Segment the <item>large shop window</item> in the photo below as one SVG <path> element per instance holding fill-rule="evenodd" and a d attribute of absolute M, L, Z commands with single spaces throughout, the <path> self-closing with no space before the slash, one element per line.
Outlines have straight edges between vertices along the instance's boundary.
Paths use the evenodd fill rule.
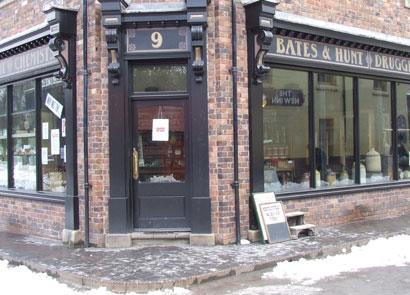
<path fill-rule="evenodd" d="M 282 69 L 272 69 L 264 83 L 262 107 L 263 113 L 264 191 L 285 192 L 315 188 L 324 188 L 343 187 L 353 185 L 389 182 L 395 179 L 410 179 L 410 126 L 410 85 L 381 80 L 375 80 L 323 73 L 311 73 L 310 78 L 308 72 Z M 396 84 L 397 116 L 397 150 L 393 146 L 394 133 L 392 118 L 392 88 Z M 396 177 L 394 171 L 394 150 L 397 154 L 398 168 Z M 355 171 L 360 171 L 360 176 L 355 176 Z M 356 160 L 361 168 L 356 168 Z M 359 118 L 353 117 L 356 112 Z M 314 105 L 309 107 L 309 102 Z"/>
<path fill-rule="evenodd" d="M 66 191 L 66 171 L 65 158 L 66 152 L 63 84 L 55 78 L 44 78 L 17 83 L 0 89 L 0 186 L 22 190 L 33 191 L 43 191 L 61 193 Z"/>

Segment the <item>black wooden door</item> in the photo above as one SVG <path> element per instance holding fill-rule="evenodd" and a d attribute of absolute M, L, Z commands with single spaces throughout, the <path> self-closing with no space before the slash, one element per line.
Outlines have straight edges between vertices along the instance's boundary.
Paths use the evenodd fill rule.
<path fill-rule="evenodd" d="M 146 100 L 133 102 L 132 143 L 132 169 L 134 204 L 134 226 L 141 230 L 190 230 L 190 198 L 189 137 L 188 115 L 186 111 L 188 102 L 184 99 L 176 100 Z"/>

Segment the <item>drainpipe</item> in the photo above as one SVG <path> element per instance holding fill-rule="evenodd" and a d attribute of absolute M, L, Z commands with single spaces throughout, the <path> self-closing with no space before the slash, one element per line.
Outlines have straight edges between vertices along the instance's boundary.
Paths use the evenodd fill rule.
<path fill-rule="evenodd" d="M 232 0 L 231 3 L 232 13 L 231 11 L 232 34 L 232 66 L 231 70 L 232 78 L 232 88 L 233 120 L 233 137 L 234 167 L 234 180 L 231 185 L 234 190 L 235 200 L 235 216 L 236 238 L 236 244 L 240 244 L 241 237 L 240 228 L 240 210 L 239 187 L 239 178 L 238 155 L 238 122 L 237 99 L 237 75 L 238 71 L 237 64 L 237 44 L 236 21 L 236 5 L 235 0 Z"/>
<path fill-rule="evenodd" d="M 84 236 L 84 247 L 89 247 L 89 191 L 88 164 L 88 80 L 89 76 L 88 69 L 88 51 L 87 47 L 88 43 L 88 13 L 87 15 L 88 5 L 87 0 L 83 0 L 83 79 L 84 77 L 83 86 L 83 141 L 84 145 L 83 149 L 84 157 Z"/>

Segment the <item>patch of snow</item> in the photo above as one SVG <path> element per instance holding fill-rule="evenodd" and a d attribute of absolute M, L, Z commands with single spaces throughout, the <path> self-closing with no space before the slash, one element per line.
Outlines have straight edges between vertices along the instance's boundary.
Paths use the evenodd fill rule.
<path fill-rule="evenodd" d="M 310 285 L 324 278 L 333 277 L 345 272 L 355 272 L 366 268 L 392 266 L 403 266 L 410 263 L 410 235 L 400 235 L 390 238 L 381 238 L 371 241 L 367 245 L 360 247 L 352 247 L 351 253 L 332 256 L 321 259 L 309 260 L 303 259 L 293 262 L 284 261 L 280 263 L 274 268 L 272 272 L 265 273 L 261 278 L 268 279 L 276 278 L 281 279 L 288 279 L 295 283 L 299 283 L 305 285 Z"/>
<path fill-rule="evenodd" d="M 259 287 L 254 287 L 241 290 L 228 294 L 237 295 L 263 295 L 267 294 L 272 295 L 311 295 L 318 292 L 322 291 L 322 289 L 318 288 L 304 286 L 296 285 L 271 285 L 267 286 Z"/>
<path fill-rule="evenodd" d="M 250 243 L 250 241 L 246 239 L 241 239 L 240 244 L 243 245 L 249 245 Z"/>
<path fill-rule="evenodd" d="M 25 266 L 18 266 L 14 267 L 9 265 L 8 261 L 4 260 L 0 260 L 0 294 L 32 294 L 53 295 L 57 294 L 66 295 L 117 295 L 103 288 L 84 291 L 80 291 L 72 289 L 66 285 L 59 282 L 45 273 L 36 273 L 32 271 Z M 146 295 L 188 295 L 192 293 L 189 290 L 182 288 L 175 287 L 174 289 L 168 289 L 148 292 Z M 125 293 L 129 295 L 139 295 L 136 293 Z"/>

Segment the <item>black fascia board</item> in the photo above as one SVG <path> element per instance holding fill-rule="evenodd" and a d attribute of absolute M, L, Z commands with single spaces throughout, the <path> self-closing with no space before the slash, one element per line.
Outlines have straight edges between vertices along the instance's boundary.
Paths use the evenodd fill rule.
<path fill-rule="evenodd" d="M 4 52 L 6 51 L 20 46 L 37 40 L 45 37 L 49 36 L 49 28 L 48 24 L 46 24 L 42 27 L 38 29 L 12 39 L 11 39 L 4 43 L 0 45 L 0 52 Z"/>
<path fill-rule="evenodd" d="M 403 44 L 399 44 L 383 40 L 380 40 L 369 37 L 355 35 L 343 32 L 334 31 L 329 29 L 321 28 L 304 24 L 296 24 L 281 20 L 275 19 L 273 21 L 274 28 L 290 30 L 303 33 L 324 37 L 337 39 L 376 47 L 380 47 L 388 49 L 410 53 L 410 47 Z"/>

